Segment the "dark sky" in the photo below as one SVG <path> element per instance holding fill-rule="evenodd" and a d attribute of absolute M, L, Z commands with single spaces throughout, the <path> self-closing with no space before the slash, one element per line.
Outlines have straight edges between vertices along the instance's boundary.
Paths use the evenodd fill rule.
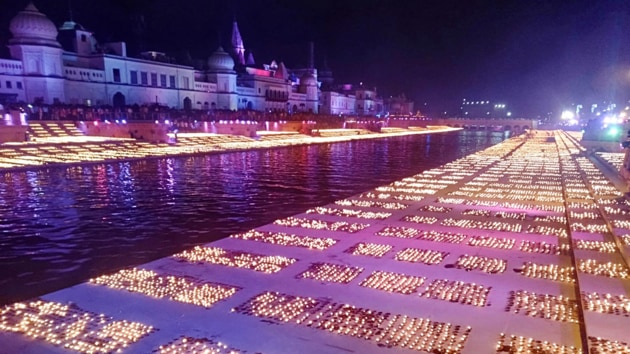
<path fill-rule="evenodd" d="M 503 101 L 518 115 L 538 115 L 550 110 L 557 111 L 571 103 L 589 103 L 613 98 L 622 102 L 630 98 L 630 1 L 595 0 L 557 1 L 522 0 L 506 1 L 336 0 L 73 0 L 71 5 L 74 20 L 93 32 L 100 42 L 126 40 L 130 54 L 139 51 L 142 36 L 145 49 L 164 51 L 182 60 L 187 56 L 205 60 L 217 46 L 228 42 L 233 18 L 238 21 L 246 49 L 252 49 L 258 64 L 282 60 L 290 68 L 306 63 L 308 41 L 315 41 L 316 63 L 320 68 L 325 55 L 337 81 L 375 86 L 384 97 L 404 93 L 420 106 L 426 101 L 433 113 L 458 107 L 461 99 Z M 69 18 L 68 0 L 34 0 L 35 5 L 57 25 Z M 28 3 L 23 0 L 0 0 L 0 40 L 5 44 L 10 35 L 7 31 L 9 20 Z"/>

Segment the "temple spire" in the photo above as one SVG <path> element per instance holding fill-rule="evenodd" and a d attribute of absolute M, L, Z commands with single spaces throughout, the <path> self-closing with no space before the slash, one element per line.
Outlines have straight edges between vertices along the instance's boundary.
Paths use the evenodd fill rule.
<path fill-rule="evenodd" d="M 231 42 L 233 54 L 236 56 L 236 60 L 238 64 L 242 65 L 246 65 L 245 56 L 245 50 L 243 42 L 236 20 L 234 20 L 233 23 L 232 35 Z"/>
<path fill-rule="evenodd" d="M 72 1 L 70 0 L 68 0 L 68 4 L 69 20 L 72 21 L 73 21 L 73 16 L 72 5 Z"/>
<path fill-rule="evenodd" d="M 255 64 L 255 62 L 254 57 L 252 52 L 250 51 L 248 54 L 247 60 L 246 63 L 247 66 L 254 66 Z"/>
<path fill-rule="evenodd" d="M 308 68 L 310 69 L 314 69 L 314 42 L 310 40 L 309 44 L 308 63 Z"/>

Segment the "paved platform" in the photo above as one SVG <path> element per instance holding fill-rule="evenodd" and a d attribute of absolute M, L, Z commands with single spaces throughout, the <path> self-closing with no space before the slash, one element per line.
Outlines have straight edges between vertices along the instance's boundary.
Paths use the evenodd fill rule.
<path fill-rule="evenodd" d="M 600 170 L 573 136 L 560 132 L 536 132 L 511 139 L 475 154 L 376 189 L 153 262 L 93 279 L 86 283 L 0 309 L 0 348 L 9 352 L 32 353 L 99 352 L 166 353 L 316 353 L 630 353 L 630 273 L 628 267 L 630 244 L 630 204 L 623 196 L 623 188 L 608 171 Z"/>

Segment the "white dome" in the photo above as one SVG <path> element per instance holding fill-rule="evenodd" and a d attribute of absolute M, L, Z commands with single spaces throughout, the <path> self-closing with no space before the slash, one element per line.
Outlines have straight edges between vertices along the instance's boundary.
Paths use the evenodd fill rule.
<path fill-rule="evenodd" d="M 207 63 L 209 71 L 218 71 L 229 72 L 233 71 L 235 64 L 234 59 L 220 46 L 208 59 Z"/>
<path fill-rule="evenodd" d="M 85 29 L 79 24 L 71 20 L 63 23 L 59 30 L 80 30 L 85 31 Z"/>
<path fill-rule="evenodd" d="M 9 28 L 13 36 L 9 43 L 16 44 L 40 44 L 60 46 L 56 39 L 58 32 L 53 22 L 42 13 L 30 2 L 23 11 L 20 12 L 11 20 Z"/>
<path fill-rule="evenodd" d="M 315 86 L 317 85 L 317 81 L 313 75 L 309 73 L 305 74 L 300 78 L 300 84 L 302 85 L 311 86 Z"/>

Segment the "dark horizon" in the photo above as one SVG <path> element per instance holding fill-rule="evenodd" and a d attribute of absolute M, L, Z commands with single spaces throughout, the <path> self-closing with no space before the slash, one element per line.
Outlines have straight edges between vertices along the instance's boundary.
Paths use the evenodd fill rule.
<path fill-rule="evenodd" d="M 188 57 L 204 62 L 217 47 L 228 43 L 233 19 L 237 20 L 247 50 L 252 50 L 258 66 L 271 60 L 284 61 L 289 68 L 306 65 L 308 41 L 315 42 L 316 67 L 321 68 L 325 57 L 337 83 L 360 83 L 376 87 L 382 97 L 403 94 L 415 101 L 417 109 L 436 115 L 441 111 L 455 112 L 463 98 L 507 103 L 511 111 L 520 116 L 538 116 L 550 111 L 557 112 L 573 103 L 590 104 L 613 100 L 622 106 L 628 100 L 630 85 L 630 49 L 625 38 L 630 38 L 630 4 L 613 0 L 593 1 L 580 0 L 565 2 L 527 1 L 422 2 L 407 0 L 392 3 L 373 0 L 357 1 L 292 1 L 288 0 L 250 1 L 208 0 L 204 1 L 140 0 L 92 0 L 78 1 L 34 0 L 34 4 L 58 26 L 70 18 L 92 31 L 99 42 L 127 41 L 129 55 L 134 56 L 142 49 L 165 52 L 182 63 Z M 10 37 L 9 22 L 29 2 L 1 0 L 4 11 L 0 16 L 0 40 L 4 46 Z M 9 56 L 5 48 L 2 57 Z"/>

